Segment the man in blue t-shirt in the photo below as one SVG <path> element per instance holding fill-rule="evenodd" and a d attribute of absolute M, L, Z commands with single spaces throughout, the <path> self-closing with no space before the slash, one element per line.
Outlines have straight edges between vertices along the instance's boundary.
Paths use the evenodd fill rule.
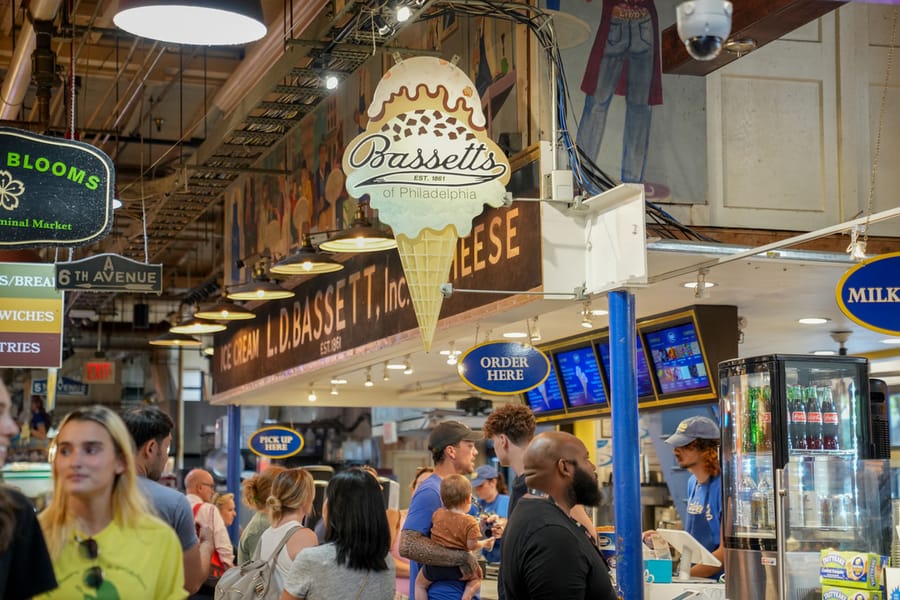
<path fill-rule="evenodd" d="M 466 579 L 481 576 L 475 557 L 467 551 L 449 549 L 432 542 L 430 536 L 433 512 L 442 507 L 440 495 L 441 478 L 454 474 L 469 475 L 475 470 L 474 461 L 478 454 L 475 443 L 479 438 L 469 427 L 456 421 L 444 421 L 436 426 L 429 435 L 428 444 L 435 465 L 433 474 L 418 486 L 412 498 L 400 540 L 399 549 L 400 555 L 410 559 L 410 599 L 415 596 L 414 583 L 420 567 L 425 564 L 447 568 L 448 579 L 435 580 L 428 590 L 429 600 L 461 600 L 465 589 L 465 582 L 459 579 L 459 572 Z"/>
<path fill-rule="evenodd" d="M 694 416 L 682 421 L 673 435 L 666 439 L 666 443 L 674 446 L 673 452 L 678 466 L 691 472 L 688 484 L 688 500 L 687 513 L 684 529 L 696 539 L 720 561 L 724 561 L 724 551 L 721 542 L 722 494 L 721 470 L 718 454 L 720 439 L 720 431 L 718 425 L 708 417 Z M 717 578 L 722 572 L 721 567 L 696 564 L 691 569 L 691 576 Z"/>

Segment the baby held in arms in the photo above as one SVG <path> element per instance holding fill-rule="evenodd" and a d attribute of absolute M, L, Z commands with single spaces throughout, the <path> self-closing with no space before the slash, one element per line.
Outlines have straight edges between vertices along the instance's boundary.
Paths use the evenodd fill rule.
<path fill-rule="evenodd" d="M 474 551 L 483 549 L 492 550 L 494 543 L 494 537 L 481 539 L 481 530 L 478 520 L 468 513 L 471 504 L 472 488 L 469 479 L 461 475 L 450 475 L 442 480 L 440 488 L 441 499 L 444 506 L 434 512 L 432 521 L 431 540 L 447 548 Z M 458 567 L 436 567 L 425 564 L 418 574 L 415 583 L 415 600 L 428 600 L 428 588 L 433 581 L 450 578 L 457 579 L 461 577 Z M 467 582 L 461 600 L 471 600 L 479 590 L 481 579 L 475 578 Z"/>

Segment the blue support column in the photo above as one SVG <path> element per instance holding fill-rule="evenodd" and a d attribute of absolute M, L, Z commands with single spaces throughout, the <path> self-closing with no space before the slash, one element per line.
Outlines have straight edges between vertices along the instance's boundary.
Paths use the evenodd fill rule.
<path fill-rule="evenodd" d="M 613 467 L 617 564 L 616 573 L 620 596 L 629 600 L 644 600 L 644 590 L 641 519 L 638 409 L 637 402 L 636 335 L 634 295 L 626 291 L 614 291 L 608 295 L 609 311 L 611 362 L 611 388 Z"/>
<path fill-rule="evenodd" d="M 236 515 L 232 525 L 228 527 L 229 535 L 232 543 L 236 548 L 238 544 L 239 536 L 241 485 L 240 475 L 243 467 L 243 460 L 241 454 L 241 430 L 240 407 L 236 405 L 227 405 L 227 477 L 226 484 L 228 492 L 233 493 L 235 500 Z"/>

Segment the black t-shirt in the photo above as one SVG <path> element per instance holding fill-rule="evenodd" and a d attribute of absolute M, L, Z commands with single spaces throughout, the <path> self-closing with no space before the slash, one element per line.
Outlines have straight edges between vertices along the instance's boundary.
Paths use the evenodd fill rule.
<path fill-rule="evenodd" d="M 523 473 L 516 476 L 511 485 L 510 497 L 508 504 L 508 515 L 511 516 L 517 503 L 528 491 L 525 481 L 525 475 Z"/>
<path fill-rule="evenodd" d="M 505 535 L 500 585 L 503 589 L 504 597 L 520 600 L 616 600 L 616 593 L 607 568 L 599 552 L 571 518 L 549 499 L 528 497 L 522 499 L 511 514 Z"/>
<path fill-rule="evenodd" d="M 0 553 L 0 591 L 4 600 L 23 600 L 56 588 L 57 584 L 45 541 L 36 518 L 32 504 L 26 497 L 16 490 L 0 485 L 0 494 L 4 494 L 12 498 L 16 506 L 16 521 L 14 535 L 10 545 Z"/>

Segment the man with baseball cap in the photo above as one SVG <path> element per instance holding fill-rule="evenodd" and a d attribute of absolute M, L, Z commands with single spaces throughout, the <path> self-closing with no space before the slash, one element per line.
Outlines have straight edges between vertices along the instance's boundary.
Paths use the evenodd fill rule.
<path fill-rule="evenodd" d="M 476 558 L 467 551 L 449 549 L 432 542 L 430 536 L 433 512 L 442 507 L 440 492 L 441 480 L 446 476 L 457 474 L 468 476 L 476 469 L 474 463 L 478 453 L 475 444 L 480 437 L 464 424 L 456 421 L 444 421 L 435 426 L 428 437 L 428 448 L 432 455 L 434 466 L 434 473 L 417 487 L 411 500 L 406 520 L 401 534 L 399 548 L 400 555 L 410 559 L 410 599 L 415 596 L 414 582 L 421 566 L 425 564 L 449 568 L 457 577 L 460 572 L 465 580 L 480 576 Z M 465 591 L 465 581 L 455 577 L 451 579 L 435 580 L 428 590 L 429 600 L 461 600 Z"/>
<path fill-rule="evenodd" d="M 666 439 L 666 443 L 672 446 L 675 459 L 680 467 L 689 471 L 687 517 L 683 527 L 718 559 L 724 561 L 721 533 L 722 506 L 723 502 L 721 474 L 718 452 L 720 441 L 720 429 L 712 419 L 702 416 L 694 416 L 685 419 L 678 425 L 676 432 Z M 698 564 L 691 567 L 691 576 L 717 578 L 721 573 L 721 568 Z"/>

